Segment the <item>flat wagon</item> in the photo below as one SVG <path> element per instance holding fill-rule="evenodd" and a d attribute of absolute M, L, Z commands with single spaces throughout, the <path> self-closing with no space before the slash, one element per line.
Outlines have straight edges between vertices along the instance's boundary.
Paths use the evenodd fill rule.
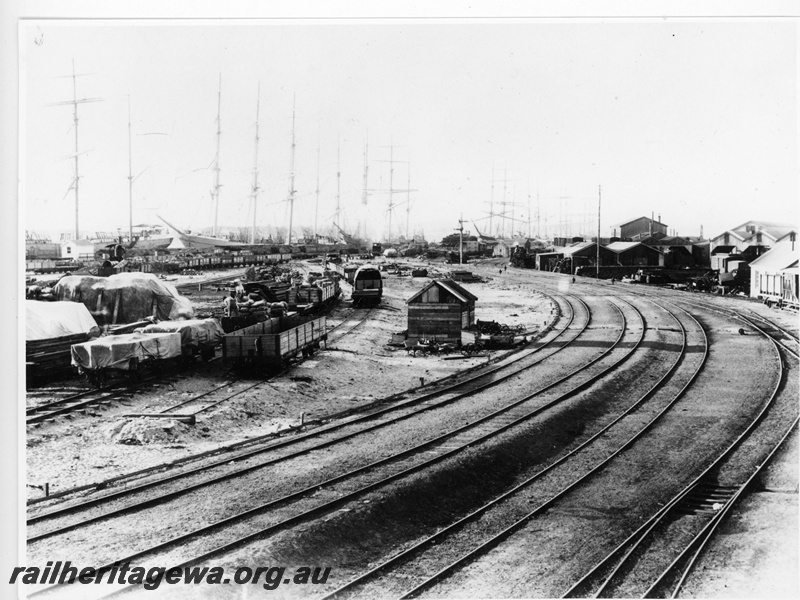
<path fill-rule="evenodd" d="M 320 347 L 320 343 L 327 339 L 326 316 L 315 317 L 293 316 L 271 318 L 267 320 L 227 334 L 223 337 L 223 364 L 241 367 L 256 367 L 279 368 L 286 365 L 290 360 L 298 355 L 309 356 Z"/>

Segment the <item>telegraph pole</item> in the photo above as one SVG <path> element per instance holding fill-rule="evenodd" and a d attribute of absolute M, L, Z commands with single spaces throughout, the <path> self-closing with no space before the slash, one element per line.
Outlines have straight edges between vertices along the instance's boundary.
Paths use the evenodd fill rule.
<path fill-rule="evenodd" d="M 600 280 L 599 279 L 600 259 L 600 237 L 601 223 L 600 218 L 601 212 L 601 187 L 599 184 L 598 189 L 598 219 L 597 238 L 596 251 L 597 249 L 596 262 L 596 279 Z"/>
<path fill-rule="evenodd" d="M 459 219 L 459 228 L 455 230 L 459 232 L 459 265 L 463 265 L 463 234 L 464 230 L 463 225 L 464 221 L 463 220 L 463 213 Z"/>

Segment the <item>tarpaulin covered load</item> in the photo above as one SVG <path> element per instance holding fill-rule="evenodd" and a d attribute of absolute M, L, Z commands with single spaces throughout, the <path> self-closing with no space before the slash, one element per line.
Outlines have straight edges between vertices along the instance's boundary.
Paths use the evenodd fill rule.
<path fill-rule="evenodd" d="M 25 303 L 26 319 L 26 341 L 40 340 L 56 338 L 78 334 L 99 335 L 100 331 L 88 310 L 83 304 L 72 302 L 42 302 L 28 299 Z"/>
<path fill-rule="evenodd" d="M 218 320 L 210 318 L 208 319 L 195 319 L 179 321 L 165 321 L 149 325 L 137 330 L 137 331 L 144 333 L 176 332 L 180 334 L 181 338 L 181 344 L 183 347 L 192 346 L 203 346 L 210 345 L 214 346 L 221 343 L 224 332 Z"/>
<path fill-rule="evenodd" d="M 149 360 L 173 358 L 181 356 L 180 333 L 156 333 L 150 334 L 132 333 L 127 334 L 102 337 L 82 344 L 76 344 L 71 347 L 72 365 L 88 370 L 104 368 L 126 369 L 130 368 L 131 359 L 137 359 L 137 363 Z"/>
<path fill-rule="evenodd" d="M 87 276 L 64 276 L 53 289 L 56 299 L 83 303 L 95 319 L 101 325 L 134 322 L 152 316 L 164 321 L 191 318 L 195 315 L 189 298 L 181 297 L 173 285 L 158 279 L 155 275 L 146 273 L 120 273 L 107 278 Z"/>

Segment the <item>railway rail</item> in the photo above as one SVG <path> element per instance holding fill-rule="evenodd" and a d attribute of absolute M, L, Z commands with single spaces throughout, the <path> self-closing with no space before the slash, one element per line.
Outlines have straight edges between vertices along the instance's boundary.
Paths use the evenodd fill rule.
<path fill-rule="evenodd" d="M 432 464 L 453 456 L 465 448 L 471 447 L 475 445 L 491 439 L 491 437 L 487 437 L 483 440 L 483 435 L 489 435 L 491 432 L 484 433 L 481 429 L 481 425 L 476 422 L 470 425 L 475 427 L 475 431 L 473 431 L 473 437 L 458 449 L 453 446 L 453 439 L 445 437 L 443 440 L 432 440 L 411 449 L 411 453 L 424 451 L 434 455 L 431 463 L 427 461 L 415 464 L 409 467 L 406 465 L 398 465 L 407 467 L 399 472 L 392 469 L 388 470 L 389 475 L 385 472 L 376 474 L 382 479 L 368 481 L 365 486 L 362 483 L 360 488 L 332 501 L 321 505 L 308 507 L 298 504 L 300 508 L 305 510 L 283 519 L 272 523 L 255 531 L 251 531 L 247 535 L 239 537 L 233 540 L 221 540 L 213 549 L 196 553 L 194 557 L 180 564 L 185 565 L 201 562 L 212 556 L 218 556 L 230 552 L 232 549 L 237 548 L 254 540 L 269 536 L 278 532 L 294 526 L 298 524 L 325 514 L 329 514 L 334 508 L 363 497 L 363 495 L 375 490 L 382 486 L 397 480 L 411 473 L 417 472 L 426 468 L 428 464 Z M 244 513 L 237 514 L 232 516 L 236 521 L 227 522 L 227 520 L 209 524 L 208 529 L 203 528 L 166 541 L 167 546 L 159 548 L 148 548 L 139 552 L 120 560 L 136 560 L 145 556 L 149 556 L 156 552 L 165 551 L 169 546 L 192 539 L 197 535 L 204 535 L 212 531 L 228 527 L 229 523 L 236 522 L 241 523 L 241 519 L 245 519 L 258 515 L 264 511 L 284 505 L 285 502 L 289 502 L 307 500 L 307 496 L 320 486 L 325 488 L 327 495 L 330 487 L 336 485 L 338 481 L 345 481 L 344 477 L 354 477 L 353 473 L 346 473 L 320 483 L 316 483 L 298 492 L 298 496 L 291 494 L 278 498 L 263 505 L 249 509 Z M 403 597 L 411 597 L 428 589 L 437 583 L 446 579 L 451 573 L 460 568 L 461 565 L 468 563 L 478 557 L 484 552 L 501 543 L 506 538 L 500 538 L 496 541 L 486 543 L 489 545 L 483 545 L 476 555 L 469 558 L 465 561 L 443 573 L 440 568 L 440 572 L 435 574 L 437 576 L 436 580 L 429 583 L 423 582 L 407 592 Z M 671 366 L 668 373 L 663 376 L 659 383 L 669 378 L 670 374 L 674 372 L 683 361 L 689 361 L 686 357 L 686 330 L 683 324 L 676 317 L 676 321 L 683 332 L 684 338 L 680 355 Z M 407 450 L 402 453 L 372 463 L 366 468 L 381 468 L 393 461 L 405 461 L 408 457 L 403 455 L 410 450 Z M 695 363 L 696 370 L 679 394 L 683 394 L 695 379 L 702 369 L 708 353 L 708 342 L 706 342 L 702 362 L 699 366 Z M 761 330 L 753 320 L 749 320 L 749 326 L 760 331 L 760 333 L 772 339 L 773 344 L 777 343 L 773 338 L 779 334 L 774 330 L 772 331 L 773 335 L 769 333 L 766 323 Z M 495 430 L 514 427 L 521 423 L 498 418 L 495 426 Z M 644 319 L 642 317 L 642 332 L 637 345 L 630 349 L 626 355 L 618 360 L 622 361 L 626 357 L 633 355 L 641 342 L 646 330 Z M 741 491 L 730 493 L 729 489 L 721 490 L 719 485 L 711 491 L 716 494 L 723 490 L 726 494 L 725 498 L 732 498 L 737 497 L 742 493 Z M 635 410 L 647 398 L 656 393 L 654 386 L 653 390 L 649 390 L 630 410 Z M 796 353 L 792 354 L 792 350 L 784 345 L 782 351 L 775 347 L 778 355 L 782 352 L 787 356 L 783 357 L 796 356 Z M 391 565 L 381 565 L 380 574 L 406 559 L 398 559 Z M 608 428 L 606 428 L 597 436 L 593 437 L 592 440 L 597 439 L 602 434 L 606 432 L 620 421 L 628 412 L 621 416 Z M 704 541 L 694 543 L 693 549 L 686 556 L 696 556 L 696 550 L 698 547 L 702 548 Z M 671 574 L 667 576 L 673 583 L 676 577 L 682 582 L 685 578 L 685 574 L 674 575 L 674 568 Z M 331 595 L 336 595 L 349 594 L 352 588 L 335 590 Z M 694 319 L 686 309 L 680 307 L 675 303 L 667 302 L 674 305 L 688 317 Z M 786 378 L 782 371 L 777 385 L 776 383 L 776 392 L 781 383 Z M 611 366 L 611 370 L 605 373 L 606 375 L 612 372 L 621 362 L 616 362 Z M 493 506 L 505 500 L 507 496 L 504 496 L 495 500 Z M 467 524 L 460 521 L 453 526 L 457 528 L 465 526 Z M 455 437 L 461 435 L 454 430 L 447 434 Z M 696 331 L 702 331 L 703 327 L 698 321 Z M 622 452 L 632 441 L 623 445 L 619 452 Z M 647 591 L 646 593 L 654 593 L 658 594 L 662 593 L 654 588 L 654 591 Z M 581 450 L 591 446 L 589 443 L 580 446 Z M 724 510 L 728 510 L 728 500 L 726 499 L 724 505 Z M 784 341 L 789 344 L 791 337 L 790 333 Z M 439 541 L 429 542 L 428 546 L 432 546 L 435 542 L 439 547 Z M 695 561 L 691 558 L 682 558 L 679 560 L 685 560 L 691 562 Z M 796 427 L 797 421 L 796 416 L 791 428 Z M 542 510 L 545 510 L 553 504 L 548 501 L 547 506 Z M 532 517 L 528 516 L 522 522 L 528 522 Z M 737 318 L 745 319 L 744 315 L 739 314 Z M 626 300 L 618 299 L 617 302 L 626 303 Z M 516 530 L 512 530 L 505 535 L 511 535 Z M 735 318 L 732 314 L 728 313 L 728 318 Z M 330 444 L 324 443 L 318 447 L 324 447 Z M 680 304 L 689 304 L 681 299 Z M 648 423 L 645 429 L 650 427 L 652 423 Z M 429 443 L 433 444 L 432 448 L 431 446 L 425 447 Z M 636 554 L 636 552 L 630 552 L 630 556 Z M 403 573 L 403 577 L 407 577 L 408 573 Z M 353 436 L 358 435 L 358 432 L 353 432 Z M 697 491 L 699 486 L 695 486 L 694 491 Z M 331 493 L 336 494 L 336 487 Z M 688 325 L 689 321 L 682 317 Z M 678 504 L 685 508 L 685 504 Z M 620 340 L 623 334 L 624 333 L 620 333 Z M 379 574 L 377 571 L 372 576 Z M 720 307 L 714 307 L 716 311 Z M 441 444 L 438 448 L 435 444 Z M 376 423 L 377 427 L 382 424 Z M 502 415 L 491 415 L 499 417 Z M 591 473 L 597 472 L 593 469 Z M 253 468 L 260 468 L 262 465 Z M 658 417 L 652 421 L 657 421 Z M 747 480 L 752 481 L 752 477 Z M 669 313 L 674 315 L 678 313 Z M 769 402 L 772 403 L 772 397 Z M 304 453 L 304 450 L 298 451 Z M 761 414 L 765 414 L 763 410 Z M 162 497 L 159 501 L 163 501 Z M 359 582 L 356 587 L 361 584 Z M 602 469 L 602 466 L 597 468 Z M 582 384 L 577 387 L 580 388 Z M 775 395 L 773 392 L 773 399 Z M 677 402 L 678 398 L 674 400 Z"/>
<path fill-rule="evenodd" d="M 470 439 L 463 441 L 455 448 L 446 445 L 437 452 L 437 456 L 429 458 L 418 464 L 387 476 L 383 473 L 378 473 L 380 479 L 333 501 L 305 511 L 229 544 L 238 545 L 249 539 L 265 535 L 329 510 L 333 506 L 346 502 L 377 487 L 421 469 L 494 436 L 520 423 L 529 419 L 558 402 L 576 393 L 615 368 L 635 351 L 643 336 L 643 327 L 637 344 L 610 366 L 605 367 L 600 371 L 537 410 L 528 411 L 509 421 L 501 416 L 522 405 L 543 392 L 571 378 L 571 373 L 516 402 L 475 421 L 416 447 L 368 465 L 357 471 L 362 471 L 391 463 L 411 454 L 417 454 L 423 449 L 438 445 L 471 429 Z M 327 488 L 339 480 L 352 477 L 355 473 L 347 473 L 330 480 L 315 484 L 307 489 L 270 502 L 202 528 L 167 541 L 155 548 L 150 548 L 125 558 L 125 560 L 134 560 L 164 547 L 173 545 L 222 526 L 229 526 L 233 520 L 238 521 L 291 498 L 300 498 L 320 486 Z M 623 334 L 621 332 L 613 346 L 590 362 L 594 364 L 620 343 Z M 492 420 L 496 422 L 489 432 L 482 431 L 480 426 Z M 585 369 L 589 365 L 583 365 L 578 371 Z"/>
<path fill-rule="evenodd" d="M 697 477 L 679 492 L 659 511 L 619 545 L 568 590 L 562 597 L 581 597 L 590 594 L 595 597 L 636 596 L 643 597 L 676 597 L 700 554 L 722 521 L 798 425 L 797 412 L 788 427 L 781 428 L 782 415 L 770 420 L 770 413 L 774 408 L 778 394 L 786 379 L 783 361 L 778 359 L 779 375 L 772 393 L 762 409 L 743 432 Z M 743 446 L 758 436 L 769 439 L 769 433 L 778 430 L 779 440 L 772 439 L 769 452 L 758 459 L 754 467 L 747 469 L 737 468 L 738 479 L 725 472 L 726 465 L 741 459 L 738 455 L 753 452 Z M 778 342 L 765 329 L 758 330 L 772 342 L 774 352 L 779 356 Z"/>
<path fill-rule="evenodd" d="M 529 353 L 515 357 L 513 362 L 496 366 L 467 379 L 386 407 L 361 415 L 344 422 L 336 422 L 328 426 L 321 427 L 302 435 L 269 443 L 262 447 L 248 450 L 240 454 L 194 468 L 188 471 L 161 479 L 130 486 L 116 492 L 30 517 L 27 524 L 32 525 L 43 520 L 65 515 L 103 502 L 162 485 L 167 482 L 198 474 L 234 461 L 239 462 L 257 455 L 283 448 L 290 448 L 308 440 L 323 437 L 321 441 L 277 459 L 284 460 L 346 440 L 358 435 L 383 427 L 450 403 L 497 384 L 518 374 L 519 370 L 512 369 L 503 376 L 500 372 L 550 345 L 572 322 L 572 313 L 569 322 L 558 334 Z M 210 481 L 199 482 L 198 488 L 277 462 L 272 458 L 264 462 L 227 473 Z M 143 504 L 127 507 L 114 513 L 119 514 L 185 493 L 194 488 L 183 486 L 175 494 L 162 495 Z M 368 425 L 355 431 L 340 433 L 330 439 L 324 439 L 324 435 L 352 428 L 363 423 Z M 388 416 L 405 408 L 412 409 L 370 426 L 369 422 Z M 61 527 L 58 531 L 53 531 L 28 539 L 32 542 L 67 530 Z M 449 394 L 456 394 L 435 404 L 425 404 L 438 397 Z M 586 322 L 579 330 L 579 335 L 589 325 L 590 315 L 587 308 Z M 195 398 L 169 408 L 177 410 Z M 538 361 L 523 368 L 530 368 L 542 361 Z M 565 348 L 570 340 L 555 351 Z M 100 518 L 108 518 L 109 513 Z M 458 393 L 459 389 L 466 390 Z"/>
<path fill-rule="evenodd" d="M 624 420 L 639 410 L 669 383 L 681 364 L 685 361 L 689 343 L 685 327 L 673 313 L 667 313 L 672 315 L 681 332 L 681 344 L 679 353 L 666 372 L 642 395 L 607 424 L 578 445 L 520 483 L 446 527 L 425 538 L 326 594 L 325 599 L 355 596 L 367 596 L 389 589 L 393 595 L 403 598 L 415 597 L 463 566 L 475 560 L 488 550 L 496 546 L 530 520 L 545 511 L 555 502 L 597 471 L 641 436 L 680 399 L 703 368 L 708 345 L 683 386 L 659 407 L 652 417 L 639 429 L 635 429 L 632 435 L 626 429 Z M 596 461 L 589 470 L 530 510 L 516 510 L 518 519 L 511 518 L 515 512 L 508 504 L 529 490 L 534 483 L 539 483 L 552 471 L 570 461 L 577 462 Z M 456 545 L 465 542 L 474 546 L 471 551 L 458 556 Z M 524 507 L 534 500 L 524 498 L 515 502 Z M 701 325 L 695 322 L 697 329 L 706 339 Z M 603 446 L 617 448 L 610 454 Z M 594 453 L 598 454 L 598 444 L 600 457 L 586 458 Z M 487 525 L 478 526 L 481 521 Z M 438 565 L 437 571 L 431 565 Z"/>

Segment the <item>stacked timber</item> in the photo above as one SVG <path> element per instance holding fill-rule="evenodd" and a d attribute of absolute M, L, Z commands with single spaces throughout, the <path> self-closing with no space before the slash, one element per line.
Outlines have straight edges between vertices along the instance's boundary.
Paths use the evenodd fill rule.
<path fill-rule="evenodd" d="M 91 336 L 87 333 L 78 333 L 54 338 L 26 341 L 26 372 L 28 381 L 37 380 L 75 374 L 72 367 L 70 349 L 72 345 L 88 341 Z"/>

